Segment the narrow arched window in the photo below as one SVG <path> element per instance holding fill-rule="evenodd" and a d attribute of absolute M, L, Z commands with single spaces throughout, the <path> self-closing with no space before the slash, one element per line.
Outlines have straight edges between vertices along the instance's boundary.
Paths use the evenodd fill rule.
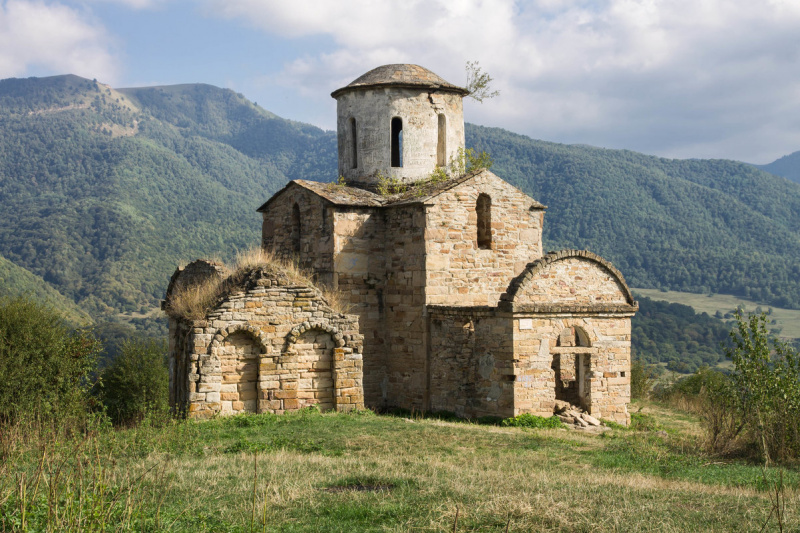
<path fill-rule="evenodd" d="M 356 118 L 350 118 L 351 142 L 351 168 L 356 169 L 358 165 L 358 148 L 357 139 Z"/>
<path fill-rule="evenodd" d="M 301 249 L 301 238 L 302 234 L 301 225 L 301 218 L 299 205 L 295 203 L 292 209 L 291 224 L 291 241 L 292 249 L 295 253 L 299 253 Z"/>
<path fill-rule="evenodd" d="M 393 117 L 391 121 L 391 167 L 403 167 L 403 128 L 402 119 L 398 117 Z"/>
<path fill-rule="evenodd" d="M 437 165 L 443 168 L 446 164 L 446 118 L 444 114 L 438 114 L 438 131 L 437 154 Z"/>
<path fill-rule="evenodd" d="M 476 205 L 477 219 L 477 241 L 479 249 L 492 249 L 491 218 L 491 198 L 485 194 L 479 194 Z"/>

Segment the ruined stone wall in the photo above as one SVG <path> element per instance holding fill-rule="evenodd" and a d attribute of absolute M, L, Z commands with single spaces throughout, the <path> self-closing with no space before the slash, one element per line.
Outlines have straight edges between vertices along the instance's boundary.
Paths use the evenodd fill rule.
<path fill-rule="evenodd" d="M 513 337 L 516 375 L 515 414 L 527 412 L 541 416 L 551 416 L 556 398 L 557 380 L 567 376 L 555 372 L 554 361 L 566 361 L 563 366 L 567 368 L 579 357 L 585 366 L 584 383 L 584 398 L 578 403 L 594 417 L 608 419 L 626 425 L 631 421 L 626 407 L 630 400 L 630 316 L 619 315 L 591 316 L 570 313 L 552 314 L 536 314 L 514 313 Z M 579 328 L 587 335 L 590 346 L 566 347 L 557 346 L 559 335 L 565 328 Z"/>
<path fill-rule="evenodd" d="M 298 260 L 302 269 L 315 272 L 319 283 L 330 284 L 330 278 L 333 268 L 332 261 L 333 241 L 332 237 L 333 213 L 330 207 L 320 197 L 297 185 L 291 185 L 271 204 L 269 209 L 263 212 L 262 233 L 262 248 L 276 254 L 279 259 L 291 261 Z M 299 216 L 299 235 L 297 224 Z"/>
<path fill-rule="evenodd" d="M 437 165 L 437 153 L 439 145 L 439 114 L 443 115 L 445 123 L 445 161 L 449 162 L 465 144 L 464 133 L 462 95 L 426 89 L 412 89 L 389 87 L 345 92 L 337 97 L 339 173 L 350 182 L 377 183 L 377 174 L 409 183 L 429 176 Z M 393 117 L 399 117 L 403 124 L 403 167 L 391 167 L 391 122 Z M 355 119 L 357 146 L 357 162 L 354 169 L 352 157 L 353 153 L 351 119 Z"/>
<path fill-rule="evenodd" d="M 190 370 L 189 351 L 187 341 L 192 332 L 191 326 L 188 322 L 170 317 L 168 324 L 168 360 L 169 382 L 169 403 L 174 412 L 183 415 L 188 407 L 190 397 L 189 386 L 189 376 Z"/>
<path fill-rule="evenodd" d="M 358 331 L 357 316 L 339 314 L 330 309 L 315 288 L 291 284 L 287 279 L 254 276 L 246 287 L 233 290 L 218 307 L 207 314 L 204 320 L 175 319 L 171 328 L 170 357 L 173 361 L 187 360 L 188 416 L 199 418 L 248 412 L 267 412 L 280 413 L 312 405 L 325 409 L 346 410 L 363 407 L 362 376 L 362 338 Z M 177 391 L 171 394 L 179 410 L 183 408 L 181 395 Z"/>
<path fill-rule="evenodd" d="M 429 409 L 436 411 L 448 411 L 462 417 L 498 416 L 503 418 L 514 416 L 514 376 L 512 322 L 508 317 L 497 314 L 497 309 L 481 308 L 463 308 L 434 306 L 429 308 L 430 318 L 431 341 L 429 361 L 430 387 Z"/>
<path fill-rule="evenodd" d="M 541 237 L 544 211 L 539 207 L 532 208 L 534 200 L 489 172 L 483 172 L 474 178 L 441 194 L 434 199 L 435 204 L 428 207 L 425 238 L 427 246 L 427 303 L 445 305 L 495 305 L 513 277 L 520 273 L 528 263 L 542 256 Z M 491 248 L 482 250 L 478 245 L 478 218 L 476 207 L 479 194 L 486 194 L 491 200 Z"/>

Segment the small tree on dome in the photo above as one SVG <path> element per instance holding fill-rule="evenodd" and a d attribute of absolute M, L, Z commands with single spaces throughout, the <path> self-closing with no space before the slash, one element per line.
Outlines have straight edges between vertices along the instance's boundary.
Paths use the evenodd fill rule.
<path fill-rule="evenodd" d="M 482 71 L 478 61 L 467 61 L 465 66 L 467 77 L 465 88 L 469 93 L 467 96 L 472 98 L 481 103 L 485 99 L 492 98 L 499 95 L 499 91 L 496 90 L 492 91 L 490 85 L 493 79 L 488 73 Z"/>

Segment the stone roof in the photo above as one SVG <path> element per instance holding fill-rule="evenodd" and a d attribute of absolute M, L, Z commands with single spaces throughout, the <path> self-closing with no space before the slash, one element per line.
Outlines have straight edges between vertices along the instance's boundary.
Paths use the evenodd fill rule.
<path fill-rule="evenodd" d="M 341 206 L 364 207 L 387 207 L 426 203 L 440 194 L 484 173 L 494 174 L 484 168 L 436 183 L 421 181 L 409 186 L 404 192 L 390 195 L 382 195 L 360 187 L 330 183 L 324 183 L 306 180 L 293 180 L 256 210 L 260 212 L 265 211 L 270 203 L 278 197 L 291 186 L 299 186 L 310 191 L 335 205 Z M 546 209 L 544 205 L 531 198 L 533 208 Z"/>
<path fill-rule="evenodd" d="M 466 89 L 449 83 L 431 71 L 421 66 L 410 64 L 391 64 L 378 67 L 364 74 L 346 86 L 336 90 L 330 95 L 335 98 L 347 91 L 371 88 L 384 86 L 410 88 L 420 87 L 452 92 L 465 96 L 470 93 Z"/>

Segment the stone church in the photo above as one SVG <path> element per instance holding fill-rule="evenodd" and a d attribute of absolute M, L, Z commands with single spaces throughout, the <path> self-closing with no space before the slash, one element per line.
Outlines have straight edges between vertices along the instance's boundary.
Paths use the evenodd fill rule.
<path fill-rule="evenodd" d="M 284 411 L 315 403 L 340 410 L 359 406 L 453 412 L 462 417 L 507 417 L 525 413 L 552 416 L 557 399 L 582 407 L 587 413 L 623 424 L 629 423 L 631 319 L 638 307 L 621 273 L 611 263 L 588 251 L 572 250 L 544 253 L 541 239 L 546 207 L 486 169 L 435 179 L 435 171 L 463 158 L 465 144 L 462 99 L 469 93 L 419 66 L 405 64 L 380 66 L 332 93 L 337 102 L 339 184 L 293 180 L 262 205 L 262 248 L 313 273 L 316 284 L 336 291 L 350 304 L 350 315 L 335 314 L 315 287 L 297 287 L 268 272 L 253 273 L 249 286 L 240 283 L 200 322 L 170 318 L 172 402 L 201 416 L 238 411 Z M 209 262 L 197 262 L 177 272 L 170 284 L 191 283 L 197 272 L 214 270 Z M 248 404 L 236 395 L 243 372 L 249 374 Z"/>

